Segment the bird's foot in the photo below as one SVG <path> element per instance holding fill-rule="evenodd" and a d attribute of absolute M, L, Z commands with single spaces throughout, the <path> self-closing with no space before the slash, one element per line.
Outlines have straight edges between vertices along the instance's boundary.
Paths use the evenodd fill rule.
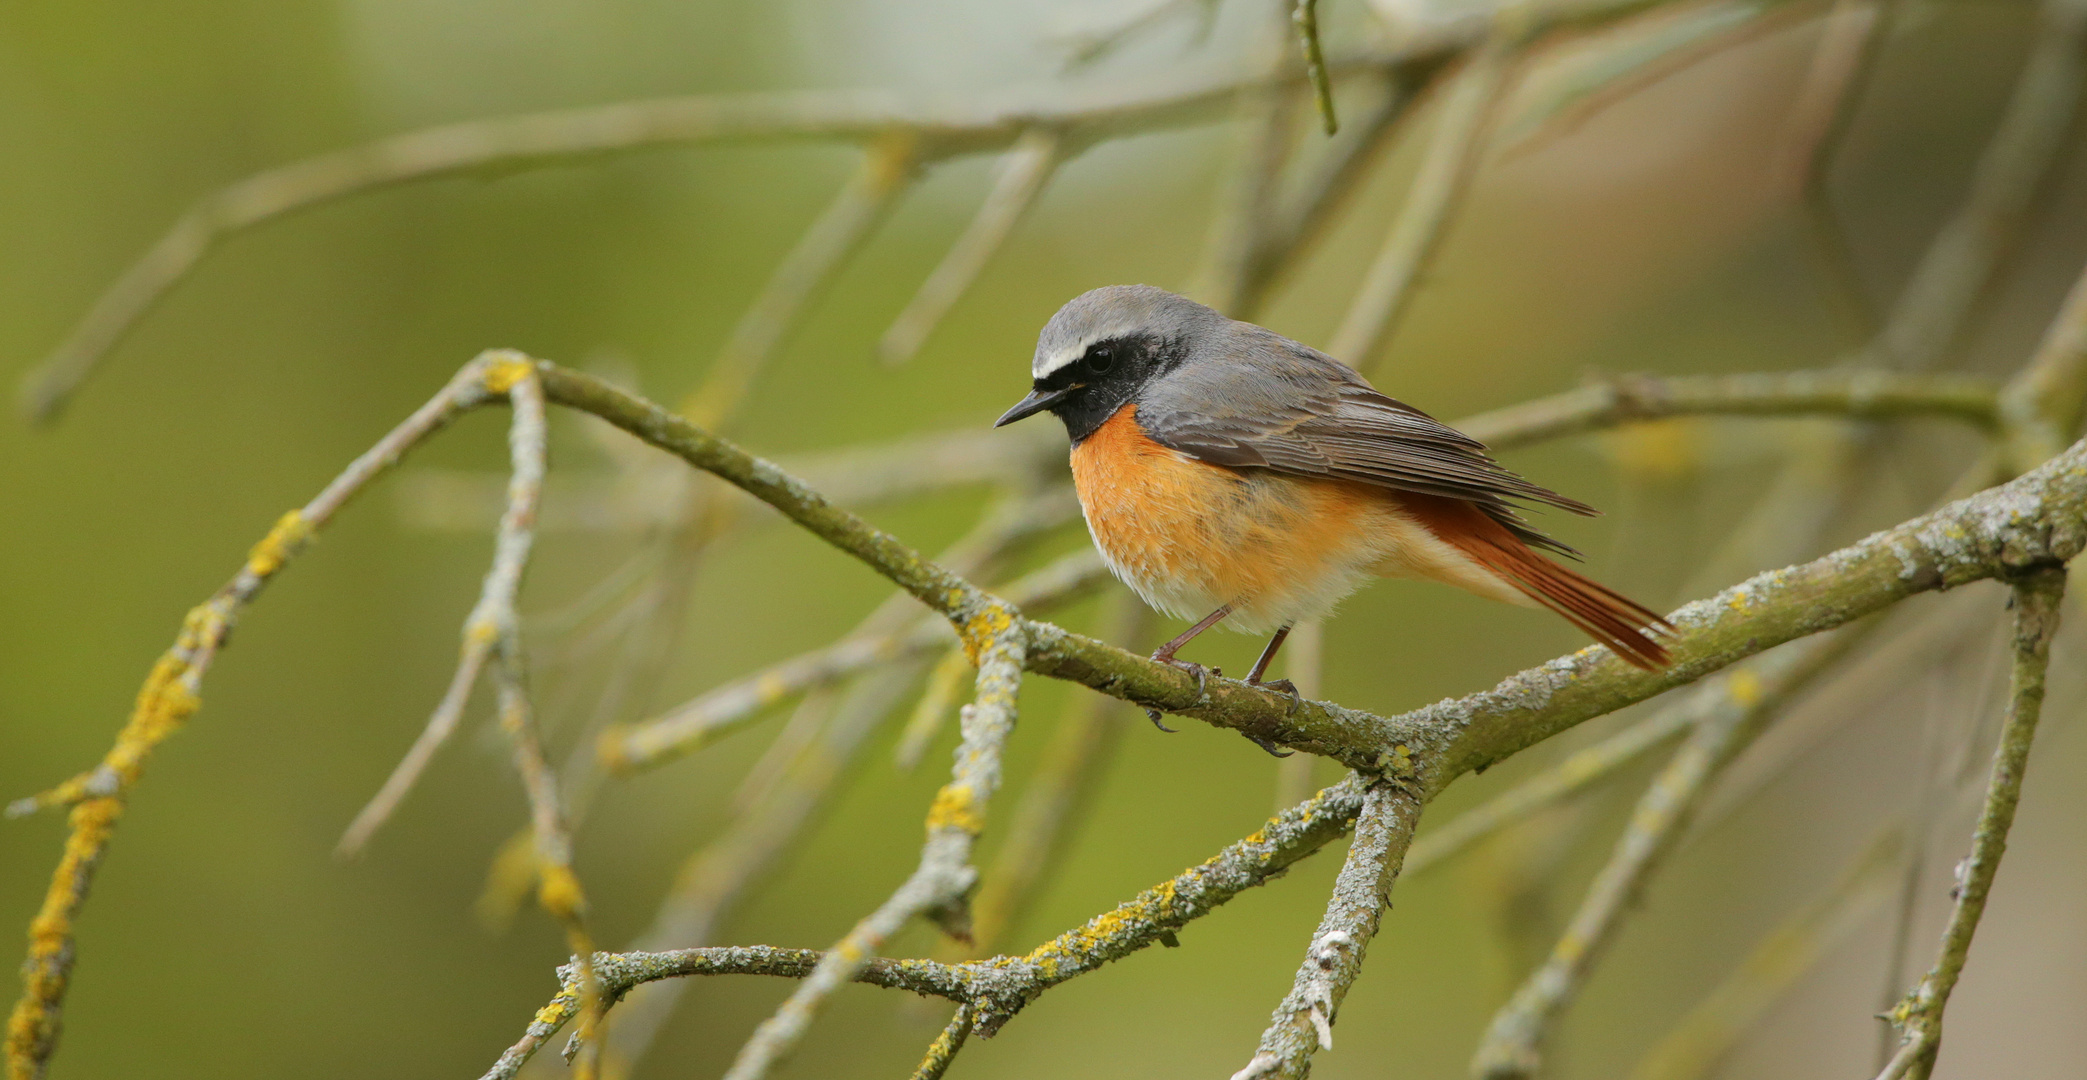
<path fill-rule="evenodd" d="M 1196 703 L 1200 704 L 1207 696 L 1207 684 L 1210 674 L 1222 675 L 1221 669 L 1208 668 L 1196 662 L 1179 659 L 1170 654 L 1163 655 L 1164 651 L 1154 653 L 1151 659 L 1183 671 L 1196 678 Z M 1162 713 L 1157 709 L 1147 707 L 1145 711 L 1148 718 L 1161 732 L 1174 733 L 1178 730 L 1166 726 L 1161 719 Z"/>
<path fill-rule="evenodd" d="M 1299 690 L 1291 680 L 1285 678 L 1274 680 L 1248 683 L 1256 688 L 1282 692 L 1290 697 L 1290 704 L 1285 718 L 1294 718 L 1302 707 L 1303 699 Z"/>

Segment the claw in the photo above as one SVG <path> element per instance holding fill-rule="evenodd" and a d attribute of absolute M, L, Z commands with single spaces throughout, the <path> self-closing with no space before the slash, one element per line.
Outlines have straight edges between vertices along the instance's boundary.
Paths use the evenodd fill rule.
<path fill-rule="evenodd" d="M 1209 676 L 1215 670 L 1217 674 L 1222 674 L 1221 670 L 1207 668 L 1199 663 L 1168 657 L 1159 661 L 1190 674 L 1196 679 L 1197 705 L 1207 697 L 1207 684 Z"/>
<path fill-rule="evenodd" d="M 1171 657 L 1155 657 L 1158 661 L 1193 675 L 1197 682 L 1197 704 L 1207 697 L 1207 680 L 1212 669 L 1207 669 L 1202 665 L 1191 661 L 1181 660 Z M 1161 719 L 1162 714 L 1159 710 L 1148 707 L 1144 709 L 1148 718 L 1161 732 L 1174 733 L 1178 730 L 1166 726 Z"/>
<path fill-rule="evenodd" d="M 1241 733 L 1272 756 L 1278 758 L 1286 758 L 1293 755 L 1296 751 L 1283 748 L 1271 740 L 1255 735 L 1247 733 Z"/>
<path fill-rule="evenodd" d="M 1301 708 L 1303 703 L 1302 694 L 1290 679 L 1281 679 L 1249 684 L 1263 689 L 1283 691 L 1291 698 L 1290 705 L 1286 713 L 1286 718 L 1294 718 Z"/>

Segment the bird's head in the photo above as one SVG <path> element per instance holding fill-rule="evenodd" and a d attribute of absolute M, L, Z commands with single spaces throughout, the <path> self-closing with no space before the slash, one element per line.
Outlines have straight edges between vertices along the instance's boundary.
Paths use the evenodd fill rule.
<path fill-rule="evenodd" d="M 1047 410 L 1061 418 L 1073 443 L 1082 441 L 1154 379 L 1182 365 L 1194 352 L 1194 343 L 1230 322 L 1212 309 L 1153 286 L 1126 285 L 1094 289 L 1065 304 L 1042 329 L 1032 366 L 1032 391 L 996 421 L 996 428 Z"/>

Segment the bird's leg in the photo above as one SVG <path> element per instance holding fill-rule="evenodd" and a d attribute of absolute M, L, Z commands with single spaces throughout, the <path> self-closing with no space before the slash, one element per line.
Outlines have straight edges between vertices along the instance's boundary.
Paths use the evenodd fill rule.
<path fill-rule="evenodd" d="M 1250 685 L 1285 692 L 1292 698 L 1288 715 L 1294 716 L 1302 704 L 1301 694 L 1293 682 L 1287 678 L 1263 682 L 1262 678 L 1291 630 L 1291 624 L 1285 624 L 1276 631 L 1254 665 L 1245 681 Z"/>
<path fill-rule="evenodd" d="M 1291 696 L 1291 704 L 1288 714 L 1293 716 L 1301 706 L 1301 694 L 1293 683 L 1287 679 L 1264 682 L 1262 678 L 1291 630 L 1291 625 L 1285 624 L 1276 631 L 1253 666 L 1245 681 L 1252 686 L 1285 691 Z M 1291 756 L 1295 751 L 1282 748 L 1271 740 L 1251 734 L 1245 736 L 1271 755 L 1279 758 Z"/>
<path fill-rule="evenodd" d="M 1150 657 L 1153 661 L 1178 666 L 1190 665 L 1190 662 L 1175 660 L 1176 653 L 1188 643 L 1231 613 L 1232 605 L 1226 603 L 1157 649 Z"/>
<path fill-rule="evenodd" d="M 1153 661 L 1166 664 L 1187 672 L 1196 678 L 1198 702 L 1205 696 L 1210 670 L 1197 663 L 1175 659 L 1178 650 L 1231 613 L 1233 607 L 1226 603 L 1156 650 L 1150 657 Z M 1176 730 L 1164 726 L 1159 710 L 1147 707 L 1145 711 L 1148 717 L 1161 731 L 1171 733 Z"/>

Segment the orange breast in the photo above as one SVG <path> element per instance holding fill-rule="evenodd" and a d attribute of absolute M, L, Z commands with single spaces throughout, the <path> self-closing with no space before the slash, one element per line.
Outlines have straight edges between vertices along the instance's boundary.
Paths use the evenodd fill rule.
<path fill-rule="evenodd" d="M 1230 623 L 1243 630 L 1261 630 L 1318 614 L 1366 580 L 1396 525 L 1397 507 L 1386 491 L 1350 482 L 1287 477 L 1260 470 L 1242 471 L 1206 463 L 1155 443 L 1138 424 L 1135 404 L 1125 406 L 1071 451 L 1075 484 L 1095 543 L 1114 571 L 1154 606 L 1181 617 L 1199 617 L 1227 602 L 1236 608 Z"/>

